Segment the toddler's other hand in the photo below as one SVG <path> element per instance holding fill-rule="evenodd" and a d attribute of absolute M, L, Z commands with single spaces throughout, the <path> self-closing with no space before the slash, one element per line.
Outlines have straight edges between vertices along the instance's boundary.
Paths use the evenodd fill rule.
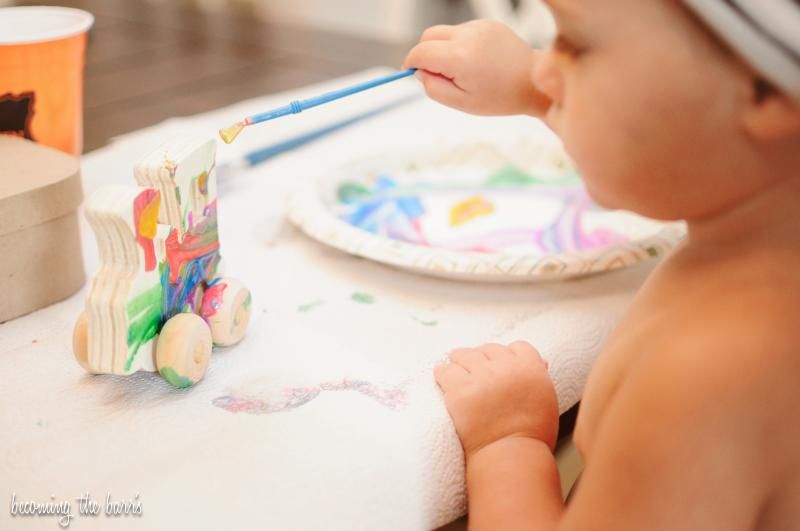
<path fill-rule="evenodd" d="M 419 76 L 429 97 L 443 104 L 472 114 L 494 115 L 529 114 L 542 117 L 551 103 L 548 98 L 534 88 L 532 78 L 533 66 L 538 53 L 504 24 L 489 20 L 478 20 L 455 26 L 441 25 L 429 28 L 422 35 L 420 42 L 409 53 L 405 60 L 403 68 L 417 68 Z"/>
<path fill-rule="evenodd" d="M 496 441 L 511 437 L 527 437 L 542 441 L 552 449 L 555 445 L 558 428 L 558 409 L 555 391 L 547 371 L 547 367 L 536 349 L 526 342 L 518 341 L 506 347 L 498 344 L 488 344 L 476 349 L 457 349 L 450 353 L 451 362 L 437 366 L 434 371 L 435 379 L 443 392 L 446 404 L 462 443 L 467 459 L 480 449 Z"/>

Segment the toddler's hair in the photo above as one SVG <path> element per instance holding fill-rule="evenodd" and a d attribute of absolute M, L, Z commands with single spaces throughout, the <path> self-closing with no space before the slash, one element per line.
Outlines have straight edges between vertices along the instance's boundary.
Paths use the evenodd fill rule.
<path fill-rule="evenodd" d="M 771 84 L 800 103 L 800 0 L 684 0 L 685 4 L 712 30 Z"/>

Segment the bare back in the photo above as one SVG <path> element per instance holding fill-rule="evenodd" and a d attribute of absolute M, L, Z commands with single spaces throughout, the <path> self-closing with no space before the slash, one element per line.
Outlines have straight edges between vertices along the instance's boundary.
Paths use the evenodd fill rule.
<path fill-rule="evenodd" d="M 800 274 L 800 247 L 780 244 L 760 247 L 748 252 L 695 250 L 689 244 L 682 247 L 651 276 L 599 358 L 586 388 L 574 439 L 585 460 L 587 474 L 607 446 L 629 440 L 619 433 L 627 429 L 657 434 L 650 439 L 641 436 L 622 452 L 647 453 L 654 445 L 654 454 L 642 459 L 664 460 L 666 470 L 682 470 L 686 489 L 698 488 L 698 505 L 718 503 L 735 527 L 722 526 L 706 528 L 781 530 L 795 529 L 800 519 L 800 394 Z M 626 417 L 607 412 L 629 408 L 620 401 L 650 401 L 655 394 L 662 399 L 644 413 Z M 649 431 L 641 428 L 642 424 L 662 422 L 667 424 Z M 586 486 L 582 484 L 575 497 L 578 504 Z M 594 480 L 599 490 L 607 477 Z M 703 447 L 707 445 L 718 446 L 718 450 Z"/>

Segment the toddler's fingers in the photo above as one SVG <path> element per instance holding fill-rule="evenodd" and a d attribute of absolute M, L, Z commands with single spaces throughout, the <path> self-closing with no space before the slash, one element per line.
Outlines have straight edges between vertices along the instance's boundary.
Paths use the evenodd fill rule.
<path fill-rule="evenodd" d="M 467 94 L 462 90 L 451 80 L 441 75 L 423 71 L 419 71 L 417 75 L 424 87 L 426 94 L 432 99 L 447 106 L 462 110 L 466 107 Z"/>
<path fill-rule="evenodd" d="M 450 353 L 449 357 L 453 363 L 464 368 L 470 373 L 479 372 L 484 367 L 488 360 L 485 354 L 479 350 L 475 349 L 456 349 Z"/>
<path fill-rule="evenodd" d="M 448 363 L 437 365 L 434 369 L 434 376 L 435 380 L 443 392 L 447 393 L 451 389 L 464 383 L 470 374 L 464 368 L 454 364 Z"/>
<path fill-rule="evenodd" d="M 458 63 L 459 57 L 457 52 L 451 42 L 439 40 L 431 40 L 421 42 L 412 48 L 406 57 L 402 68 L 415 68 L 433 73 L 440 74 L 451 79 L 455 77 L 454 69 Z"/>
<path fill-rule="evenodd" d="M 511 352 L 509 348 L 499 344 L 495 343 L 488 343 L 478 348 L 485 353 L 490 360 L 500 360 L 510 358 L 513 356 L 513 352 Z"/>
<path fill-rule="evenodd" d="M 421 35 L 420 41 L 439 40 L 447 40 L 451 38 L 455 30 L 455 27 L 450 25 L 437 25 L 427 28 Z"/>
<path fill-rule="evenodd" d="M 529 343 L 525 341 L 515 341 L 509 345 L 509 349 L 520 358 L 543 363 L 547 366 L 547 362 L 543 359 L 537 349 Z"/>

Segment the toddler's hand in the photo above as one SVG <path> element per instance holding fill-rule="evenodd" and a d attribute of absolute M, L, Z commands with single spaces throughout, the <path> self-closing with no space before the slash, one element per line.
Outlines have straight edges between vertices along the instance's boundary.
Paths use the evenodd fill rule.
<path fill-rule="evenodd" d="M 488 20 L 478 20 L 455 26 L 440 25 L 429 28 L 423 33 L 420 41 L 406 57 L 403 68 L 417 68 L 419 76 L 429 97 L 441 103 L 466 112 L 483 115 L 529 114 L 542 117 L 551 101 L 534 87 L 532 80 L 533 65 L 539 52 L 535 51 L 504 24 Z"/>
<path fill-rule="evenodd" d="M 552 449 L 555 445 L 558 428 L 558 409 L 555 391 L 548 374 L 546 364 L 535 349 L 527 342 L 515 342 L 507 347 L 496 344 L 488 344 L 476 349 L 459 349 L 450 353 L 450 362 L 436 367 L 434 373 L 436 380 L 444 394 L 444 399 L 462 443 L 467 459 L 480 449 L 496 441 L 510 437 L 527 437 L 542 441 Z"/>

